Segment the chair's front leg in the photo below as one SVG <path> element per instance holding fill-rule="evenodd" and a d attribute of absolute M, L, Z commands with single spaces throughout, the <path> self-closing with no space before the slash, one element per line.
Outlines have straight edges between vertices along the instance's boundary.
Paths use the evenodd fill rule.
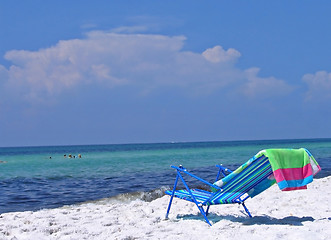
<path fill-rule="evenodd" d="M 249 216 L 251 219 L 252 217 L 249 211 L 245 205 L 243 201 L 241 204 L 242 204 L 246 212 Z"/>
<path fill-rule="evenodd" d="M 206 213 L 208 211 L 209 207 L 208 205 L 207 210 L 206 212 L 204 210 L 202 205 L 196 203 L 197 206 L 201 213 L 204 217 L 206 222 L 211 226 L 212 226 L 212 225 L 208 219 L 207 217 L 207 213 Z"/>
<path fill-rule="evenodd" d="M 169 203 L 167 210 L 167 212 L 165 218 L 166 219 L 168 219 L 168 217 L 170 210 L 171 206 L 174 196 L 178 181 L 179 177 L 179 173 L 180 174 L 177 170 L 177 174 L 173 189 L 173 190 Z"/>
<path fill-rule="evenodd" d="M 206 214 L 208 217 L 210 205 L 208 205 L 206 210 Z"/>

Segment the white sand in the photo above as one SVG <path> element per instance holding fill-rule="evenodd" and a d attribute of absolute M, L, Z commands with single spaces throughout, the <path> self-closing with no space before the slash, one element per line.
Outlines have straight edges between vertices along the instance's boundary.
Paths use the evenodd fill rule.
<path fill-rule="evenodd" d="M 246 204 L 253 216 L 250 220 L 239 205 L 222 205 L 212 206 L 209 217 L 213 224 L 211 228 L 199 213 L 195 205 L 183 200 L 175 199 L 170 213 L 169 220 L 164 220 L 169 197 L 168 195 L 150 202 L 145 202 L 138 200 L 127 203 L 115 203 L 108 200 L 72 206 L 66 206 L 62 208 L 32 212 L 20 212 L 0 214 L 0 239 L 130 239 L 254 239 L 331 239 L 331 207 L 330 203 L 331 191 L 331 177 L 318 179 L 309 185 L 307 190 L 287 192 L 281 192 L 276 185 L 267 190 L 253 199 L 247 199 Z"/>

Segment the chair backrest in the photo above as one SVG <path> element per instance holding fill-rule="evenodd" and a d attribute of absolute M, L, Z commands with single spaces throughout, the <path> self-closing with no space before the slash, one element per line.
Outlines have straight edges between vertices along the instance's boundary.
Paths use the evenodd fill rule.
<path fill-rule="evenodd" d="M 212 204 L 221 204 L 241 202 L 240 197 L 247 193 L 251 197 L 255 196 L 268 188 L 275 183 L 275 181 L 267 178 L 273 174 L 270 163 L 268 159 L 265 155 L 261 155 L 259 158 L 254 157 L 240 167 L 235 171 L 229 174 L 226 178 L 226 182 L 221 186 L 222 190 L 217 192 L 212 198 L 209 202 Z"/>

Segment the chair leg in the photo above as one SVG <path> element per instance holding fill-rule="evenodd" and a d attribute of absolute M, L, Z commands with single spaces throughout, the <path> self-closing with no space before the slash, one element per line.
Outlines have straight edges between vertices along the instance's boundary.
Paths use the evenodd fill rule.
<path fill-rule="evenodd" d="M 168 219 L 168 217 L 172 203 L 174 196 L 175 192 L 179 177 L 178 174 L 177 174 L 173 189 L 173 190 L 169 203 L 167 210 L 167 212 L 165 218 L 166 219 Z"/>
<path fill-rule="evenodd" d="M 168 217 L 170 210 L 173 198 L 174 198 L 176 188 L 179 178 L 180 178 L 187 190 L 192 198 L 193 201 L 196 205 L 201 213 L 204 217 L 207 223 L 211 226 L 212 226 L 207 217 L 208 212 L 209 208 L 209 205 L 207 208 L 207 215 L 203 207 L 203 206 L 198 203 L 196 199 L 192 193 L 192 192 L 181 175 L 179 171 L 177 171 L 177 174 L 175 182 L 171 196 L 168 207 L 167 212 L 165 218 L 166 219 L 168 219 Z"/>
<path fill-rule="evenodd" d="M 252 217 L 249 211 L 245 205 L 243 201 L 241 204 L 242 204 L 246 212 L 249 216 L 251 219 Z"/>
<path fill-rule="evenodd" d="M 208 205 L 206 210 L 206 214 L 208 217 L 210 205 Z"/>
<path fill-rule="evenodd" d="M 202 206 L 199 206 L 197 203 L 197 206 L 201 213 L 204 217 L 206 222 L 211 226 L 213 225 L 209 222 L 209 221 L 207 217 L 207 215 Z"/>

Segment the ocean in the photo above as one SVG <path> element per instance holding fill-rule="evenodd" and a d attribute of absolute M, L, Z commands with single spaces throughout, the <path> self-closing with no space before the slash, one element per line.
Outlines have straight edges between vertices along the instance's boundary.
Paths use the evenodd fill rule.
<path fill-rule="evenodd" d="M 313 154 L 323 170 L 315 176 L 319 178 L 331 175 L 331 139 L 301 139 L 299 140 L 231 141 L 207 142 L 169 143 L 139 144 L 86 145 L 76 146 L 52 146 L 30 147 L 6 147 L 0 148 L 0 213 L 22 211 L 32 211 L 47 208 L 52 208 L 109 198 L 119 201 L 128 201 L 138 198 L 149 201 L 163 195 L 164 191 L 173 185 L 175 177 L 175 172 L 171 165 L 182 165 L 195 174 L 211 182 L 215 179 L 217 171 L 216 164 L 222 164 L 233 170 L 263 149 L 270 148 L 306 148 Z"/>

